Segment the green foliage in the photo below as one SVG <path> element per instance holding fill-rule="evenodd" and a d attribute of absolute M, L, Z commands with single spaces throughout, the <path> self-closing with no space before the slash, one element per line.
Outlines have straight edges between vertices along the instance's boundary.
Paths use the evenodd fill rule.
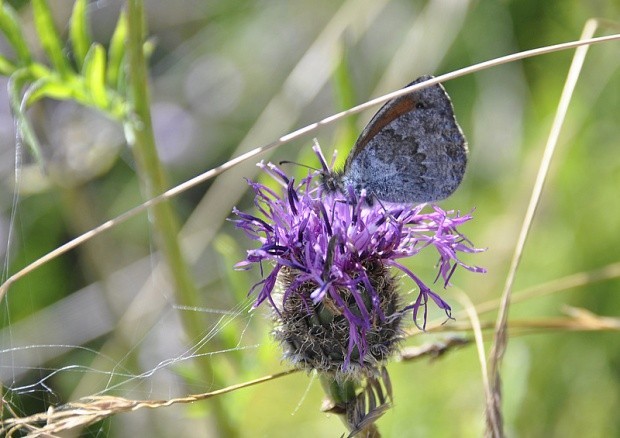
<path fill-rule="evenodd" d="M 16 68 L 14 64 L 5 57 L 1 55 L 0 56 L 0 75 L 9 76 Z"/>
<path fill-rule="evenodd" d="M 13 8 L 7 4 L 1 4 L 0 15 L 0 29 L 7 39 L 12 48 L 15 50 L 19 66 L 29 65 L 32 61 L 32 57 L 21 30 L 17 16 Z"/>
<path fill-rule="evenodd" d="M 70 23 L 70 39 L 72 44 L 74 60 L 78 68 L 82 68 L 82 66 L 89 50 L 91 43 L 91 38 L 88 26 L 86 11 L 87 4 L 87 0 L 77 0 L 74 5 L 71 22 Z"/>
<path fill-rule="evenodd" d="M 126 22 L 124 15 L 120 17 L 108 53 L 101 44 L 92 42 L 86 12 L 87 0 L 76 0 L 70 22 L 70 38 L 73 60 L 70 59 L 54 22 L 47 0 L 32 0 L 34 22 L 39 39 L 50 65 L 46 65 L 35 61 L 33 55 L 24 38 L 16 12 L 11 6 L 5 3 L 0 4 L 0 29 L 15 52 L 16 59 L 12 60 L 4 56 L 0 57 L 0 73 L 10 77 L 10 101 L 20 134 L 43 169 L 45 165 L 42 156 L 40 143 L 26 115 L 27 109 L 42 99 L 73 100 L 84 106 L 95 108 L 107 116 L 120 122 L 124 121 L 127 115 L 127 102 L 124 95 L 125 87 L 121 68 L 124 56 L 124 39 L 126 35 Z"/>
<path fill-rule="evenodd" d="M 54 24 L 52 15 L 46 0 L 32 0 L 34 20 L 38 35 L 46 54 L 55 70 L 64 78 L 69 76 L 71 69 L 69 62 L 63 52 L 63 45 L 57 30 Z"/>
<path fill-rule="evenodd" d="M 112 88 L 117 88 L 121 91 L 124 91 L 124 79 L 122 65 L 123 60 L 125 56 L 125 43 L 127 32 L 127 25 L 125 13 L 121 13 L 109 45 L 107 71 L 106 75 L 107 85 Z"/>
<path fill-rule="evenodd" d="M 107 108 L 109 103 L 106 87 L 105 73 L 106 71 L 106 58 L 105 49 L 99 44 L 93 44 L 90 48 L 85 58 L 82 73 L 85 79 L 86 87 L 90 92 L 90 97 L 97 107 L 102 108 Z"/>

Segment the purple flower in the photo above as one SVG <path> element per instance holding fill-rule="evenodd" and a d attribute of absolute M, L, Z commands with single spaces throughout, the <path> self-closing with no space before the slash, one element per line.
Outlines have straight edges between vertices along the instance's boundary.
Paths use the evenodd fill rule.
<path fill-rule="evenodd" d="M 236 268 L 247 268 L 253 264 L 259 264 L 263 275 L 263 262 L 270 262 L 274 267 L 250 292 L 258 291 L 255 307 L 266 301 L 273 307 L 276 323 L 275 336 L 284 346 L 287 357 L 299 366 L 344 375 L 359 372 L 370 373 L 396 349 L 402 334 L 401 323 L 403 314 L 411 311 L 415 324 L 425 329 L 429 298 L 451 318 L 451 306 L 398 260 L 434 248 L 439 255 L 438 276 L 446 287 L 457 266 L 476 272 L 485 272 L 480 268 L 466 265 L 458 257 L 459 253 L 480 252 L 456 229 L 472 217 L 434 207 L 425 212 L 425 206 L 383 205 L 377 201 L 369 205 L 364 194 L 357 198 L 352 190 L 346 194 L 326 194 L 321 183 L 321 172 L 313 172 L 297 184 L 275 165 L 262 163 L 258 165 L 282 186 L 282 190 L 277 192 L 260 183 L 248 181 L 255 193 L 256 216 L 233 209 L 238 218 L 235 222 L 250 238 L 259 242 L 261 247 L 248 251 L 246 260 L 238 264 Z M 390 271 L 393 266 L 414 281 L 420 291 L 414 303 L 403 305 L 396 289 L 396 278 Z M 325 161 L 319 149 L 314 148 L 321 161 Z"/>

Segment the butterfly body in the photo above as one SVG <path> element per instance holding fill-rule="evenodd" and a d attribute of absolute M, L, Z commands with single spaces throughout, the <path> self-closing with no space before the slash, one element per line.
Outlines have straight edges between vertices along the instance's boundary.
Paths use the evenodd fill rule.
<path fill-rule="evenodd" d="M 375 114 L 358 139 L 347 159 L 343 170 L 323 177 L 325 190 L 345 193 L 350 186 L 358 196 L 364 188 L 368 195 L 385 202 L 402 203 L 420 203 L 441 200 L 453 193 L 462 181 L 467 161 L 467 143 L 455 118 L 451 101 L 443 87 L 438 84 L 389 101 Z M 407 86 L 427 81 L 432 76 L 422 76 Z"/>

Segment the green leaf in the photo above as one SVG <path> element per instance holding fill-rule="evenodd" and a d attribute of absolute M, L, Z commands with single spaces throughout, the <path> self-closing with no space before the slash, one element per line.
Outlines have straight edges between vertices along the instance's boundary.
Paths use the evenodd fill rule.
<path fill-rule="evenodd" d="M 0 75 L 3 76 L 9 76 L 15 71 L 17 67 L 10 61 L 5 57 L 1 55 L 0 56 Z"/>
<path fill-rule="evenodd" d="M 37 62 L 34 62 L 27 66 L 29 73 L 30 71 L 32 77 L 31 81 L 45 77 L 54 73 L 46 66 Z"/>
<path fill-rule="evenodd" d="M 87 8 L 87 0 L 76 0 L 73 8 L 70 26 L 70 37 L 73 49 L 75 61 L 79 70 L 81 69 L 88 51 L 91 44 L 91 38 L 86 14 Z"/>
<path fill-rule="evenodd" d="M 21 91 L 25 84 L 32 80 L 32 74 L 28 68 L 22 68 L 17 70 L 9 77 L 8 90 L 10 104 L 16 121 L 17 135 L 23 138 L 39 165 L 44 168 L 45 164 L 38 139 L 25 114 L 26 109 L 26 105 L 22 103 Z"/>
<path fill-rule="evenodd" d="M 98 42 L 92 45 L 85 58 L 82 73 L 86 82 L 86 86 L 95 106 L 104 111 L 108 107 L 109 99 L 107 94 L 105 77 L 106 67 L 106 56 L 105 49 Z"/>
<path fill-rule="evenodd" d="M 124 76 L 122 69 L 123 61 L 125 56 L 125 52 L 127 29 L 127 22 L 125 13 L 122 12 L 118 21 L 110 43 L 108 54 L 107 81 L 108 85 L 109 86 L 115 89 L 121 89 L 121 84 L 120 82 Z"/>
<path fill-rule="evenodd" d="M 0 7 L 0 29 L 4 34 L 16 53 L 20 66 L 29 65 L 32 61 L 32 56 L 22 33 L 20 24 L 18 20 L 17 15 L 13 9 L 7 4 L 2 4 Z"/>
<path fill-rule="evenodd" d="M 64 100 L 73 99 L 79 101 L 84 100 L 85 94 L 82 87 L 80 87 L 80 81 L 68 81 L 56 75 L 50 75 L 36 81 L 29 87 L 24 95 L 23 102 L 27 108 L 39 100 L 45 97 L 60 100 Z"/>
<path fill-rule="evenodd" d="M 63 50 L 63 46 L 53 20 L 49 6 L 46 0 L 32 0 L 33 11 L 35 26 L 45 52 L 54 68 L 59 72 L 61 76 L 65 77 L 69 75 L 71 70 L 68 60 L 65 56 Z"/>

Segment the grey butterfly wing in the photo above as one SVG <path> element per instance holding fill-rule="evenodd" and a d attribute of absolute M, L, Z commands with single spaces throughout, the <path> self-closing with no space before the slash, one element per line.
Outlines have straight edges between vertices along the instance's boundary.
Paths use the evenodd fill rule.
<path fill-rule="evenodd" d="M 358 194 L 364 187 L 369 194 L 387 202 L 404 203 L 417 203 L 441 200 L 453 193 L 462 181 L 467 161 L 467 143 L 455 119 L 451 100 L 442 86 L 438 84 L 387 102 L 377 113 L 362 132 L 346 162 L 342 177 L 343 186 L 351 185 Z M 428 80 L 432 76 L 423 76 L 408 85 L 416 84 Z"/>

